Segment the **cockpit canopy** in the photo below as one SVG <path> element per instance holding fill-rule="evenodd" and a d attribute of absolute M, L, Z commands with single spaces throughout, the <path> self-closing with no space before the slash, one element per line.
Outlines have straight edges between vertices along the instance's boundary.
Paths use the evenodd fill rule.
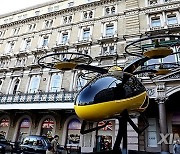
<path fill-rule="evenodd" d="M 136 77 L 131 74 L 124 72 L 122 76 L 122 71 L 121 73 L 117 73 L 115 74 L 111 73 L 99 76 L 100 77 L 95 78 L 91 81 L 83 88 L 80 91 L 76 98 L 75 105 L 81 106 L 107 102 L 110 101 L 119 100 L 129 98 L 137 95 L 140 94 L 145 91 L 145 87 L 142 84 Z"/>

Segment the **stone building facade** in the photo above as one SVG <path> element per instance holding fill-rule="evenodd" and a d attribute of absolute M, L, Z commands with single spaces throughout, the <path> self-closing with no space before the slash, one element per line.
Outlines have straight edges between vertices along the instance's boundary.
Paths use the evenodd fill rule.
<path fill-rule="evenodd" d="M 78 91 L 87 82 L 77 77 L 82 73 L 76 70 L 68 71 L 64 71 L 42 68 L 37 64 L 37 60 L 44 55 L 59 52 L 77 52 L 90 55 L 93 59 L 92 65 L 108 68 L 117 65 L 123 68 L 132 60 L 124 53 L 125 44 L 144 36 L 169 33 L 174 34 L 179 34 L 180 24 L 179 0 L 77 0 L 57 0 L 0 16 L 0 118 L 0 130 L 8 140 L 15 142 L 21 142 L 24 137 L 30 134 L 45 135 L 51 137 L 57 134 L 60 136 L 60 144 L 64 146 L 81 147 L 81 152 L 92 151 L 100 146 L 99 141 L 103 135 L 113 146 L 119 125 L 115 119 L 111 119 L 111 123 L 104 130 L 99 130 L 98 135 L 95 132 L 81 136 L 80 131 L 81 120 L 76 116 L 73 109 L 74 99 Z M 147 88 L 154 109 L 158 109 L 158 103 L 160 99 L 165 106 L 163 98 L 167 97 L 169 102 L 166 106 L 174 100 L 173 105 L 178 105 L 174 98 L 178 97 L 179 85 L 179 70 L 178 68 L 166 76 L 153 77 L 153 80 L 147 77 L 140 77 Z M 160 128 L 158 121 L 159 113 L 151 113 L 147 115 L 152 126 L 139 136 L 128 125 L 128 148 L 134 150 L 161 152 L 161 145 L 156 144 L 160 138 L 159 134 Z M 173 132 L 173 128 L 179 133 L 180 123 L 180 112 L 166 107 L 168 111 L 167 117 L 168 121 L 168 132 Z M 139 123 L 138 118 L 134 118 L 135 123 Z M 178 44 L 173 50 L 179 50 Z M 175 59 L 179 61 L 180 56 Z M 169 149 L 172 151 L 172 144 Z M 149 113 L 149 108 L 146 112 Z M 96 125 L 96 123 L 90 125 Z"/>

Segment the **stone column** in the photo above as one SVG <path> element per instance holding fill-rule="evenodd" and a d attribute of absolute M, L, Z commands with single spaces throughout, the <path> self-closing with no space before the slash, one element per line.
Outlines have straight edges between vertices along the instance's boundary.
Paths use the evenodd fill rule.
<path fill-rule="evenodd" d="M 158 95 L 157 100 L 159 111 L 159 120 L 160 132 L 163 136 L 167 136 L 166 135 L 168 132 L 167 120 L 167 116 L 165 115 L 167 115 L 165 105 L 166 98 L 165 91 L 165 87 L 164 83 L 162 83 L 158 85 L 157 89 L 157 93 Z M 169 154 L 169 144 L 162 142 L 161 145 L 161 154 Z M 167 142 L 169 143 L 168 140 Z M 166 139 L 167 141 L 167 138 Z"/>

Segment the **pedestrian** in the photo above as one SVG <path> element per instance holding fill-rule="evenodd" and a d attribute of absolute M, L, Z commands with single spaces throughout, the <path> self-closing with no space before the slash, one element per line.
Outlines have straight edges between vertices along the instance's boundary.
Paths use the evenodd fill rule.
<path fill-rule="evenodd" d="M 173 149 L 173 153 L 176 154 L 180 154 L 180 140 L 177 140 L 174 145 Z"/>
<path fill-rule="evenodd" d="M 46 149 L 46 154 L 54 154 L 53 149 L 54 148 L 50 145 L 49 144 L 47 151 Z"/>
<path fill-rule="evenodd" d="M 56 154 L 58 154 L 58 148 L 59 142 L 58 144 L 59 136 L 57 135 L 55 135 L 53 140 L 51 141 L 51 145 L 53 149 L 53 153 Z"/>

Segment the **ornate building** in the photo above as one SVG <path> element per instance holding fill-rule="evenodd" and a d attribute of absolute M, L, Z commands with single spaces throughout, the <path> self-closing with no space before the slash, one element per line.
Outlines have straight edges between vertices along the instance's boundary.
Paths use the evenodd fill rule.
<path fill-rule="evenodd" d="M 122 68 L 132 60 L 125 54 L 124 49 L 126 44 L 143 36 L 172 33 L 173 34 L 179 34 L 180 24 L 180 14 L 179 10 L 180 6 L 179 0 L 77 0 L 59 0 L 39 5 L 14 12 L 6 14 L 0 16 L 0 132 L 4 134 L 6 138 L 14 142 L 20 142 L 26 136 L 30 134 L 45 135 L 51 137 L 57 134 L 60 136 L 60 145 L 67 146 L 81 147 L 81 152 L 92 151 L 95 149 L 100 149 L 100 140 L 103 135 L 112 146 L 115 140 L 117 133 L 118 125 L 116 120 L 112 119 L 107 128 L 98 131 L 98 135 L 95 132 L 81 136 L 80 131 L 81 120 L 76 116 L 73 109 L 74 99 L 78 91 L 87 81 L 79 79 L 80 71 L 64 71 L 42 68 L 37 64 L 37 60 L 44 55 L 57 52 L 77 52 L 91 55 L 93 59 L 93 65 L 108 68 L 117 64 Z M 142 134 L 138 136 L 129 125 L 128 128 L 128 147 L 130 150 L 155 151 L 172 151 L 172 144 L 167 150 L 167 145 L 157 144 L 161 138 L 159 134 L 161 127 L 158 121 L 159 114 L 158 107 L 163 105 L 167 110 L 167 115 L 165 110 L 161 111 L 167 116 L 167 132 L 180 133 L 180 112 L 175 110 L 178 105 L 177 101 L 180 96 L 178 95 L 180 90 L 179 83 L 179 68 L 177 68 L 165 76 L 158 76 L 153 78 L 145 77 L 140 77 L 149 92 L 150 99 L 150 106 L 147 110 L 150 127 Z M 160 40 L 166 43 L 179 40 Z M 134 122 L 141 124 L 138 118 L 134 118 Z M 175 45 L 174 50 L 179 50 L 179 46 Z M 151 108 L 158 111 L 152 113 Z M 164 104 L 164 98 L 169 98 Z M 174 58 L 179 61 L 180 56 Z M 171 104 L 176 107 L 174 109 Z M 89 125 L 97 125 L 95 123 Z"/>

